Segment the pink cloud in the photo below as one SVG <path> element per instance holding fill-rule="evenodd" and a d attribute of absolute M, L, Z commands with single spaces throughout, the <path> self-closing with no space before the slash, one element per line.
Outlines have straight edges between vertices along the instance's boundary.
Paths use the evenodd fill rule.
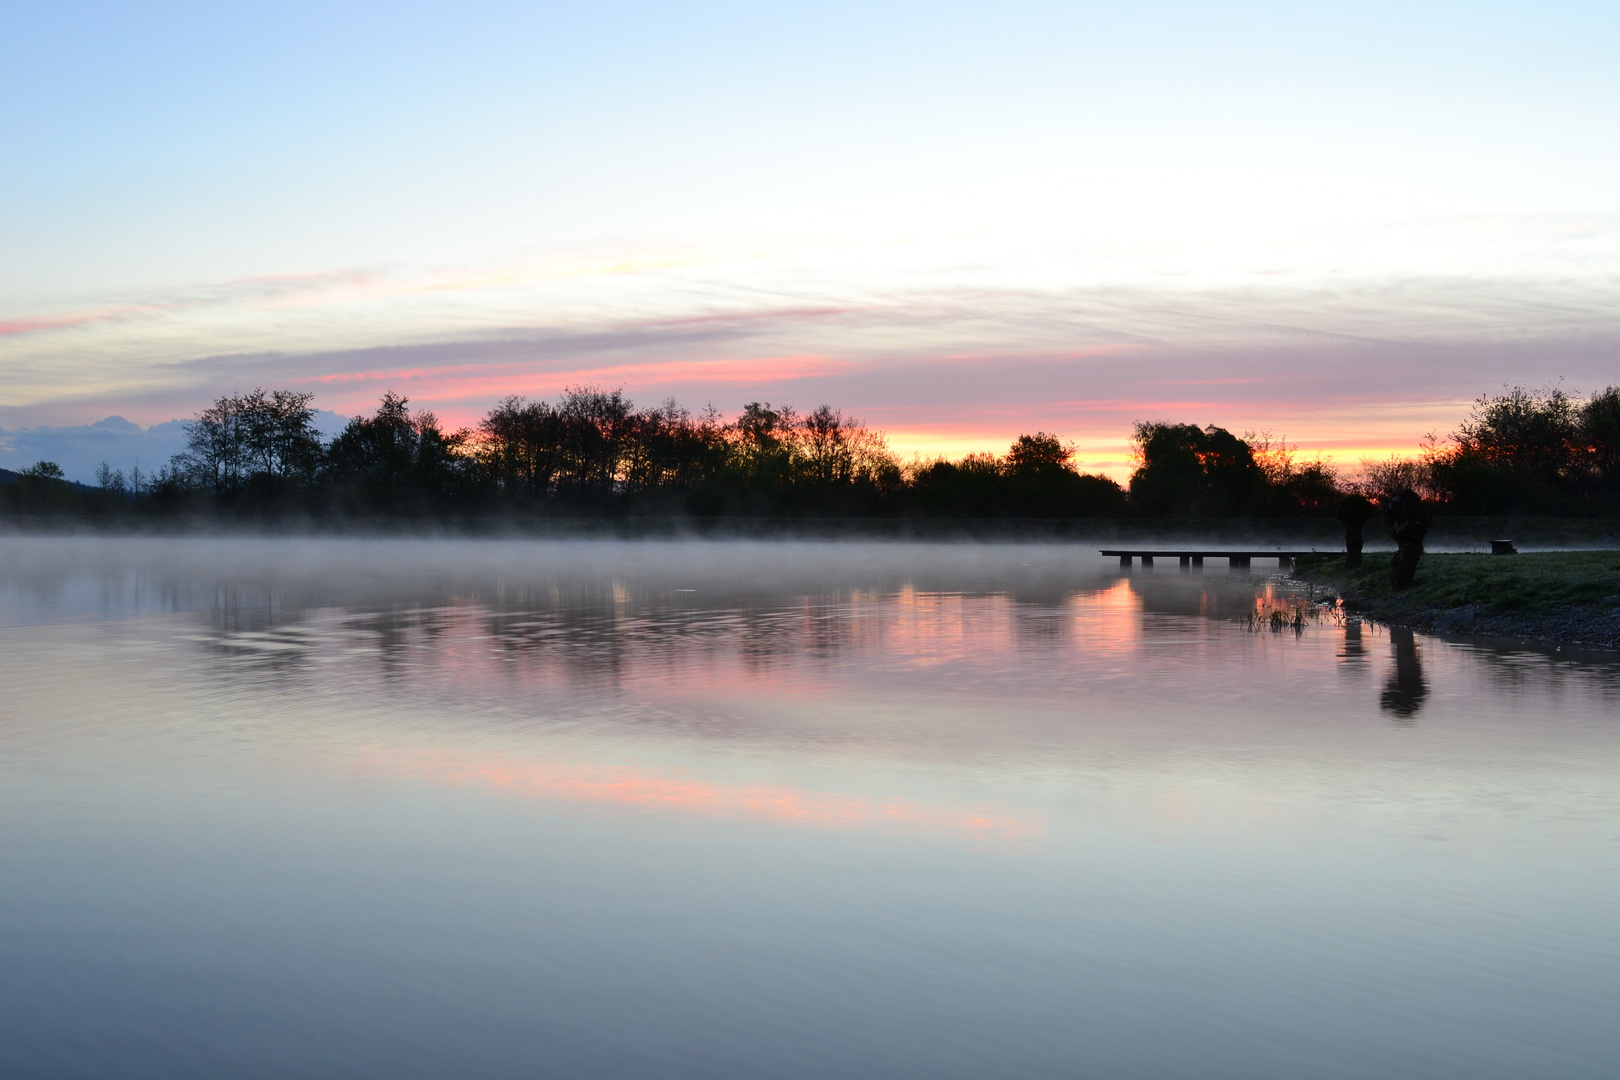
<path fill-rule="evenodd" d="M 70 328 L 123 319 L 152 310 L 146 307 L 131 307 L 110 308 L 52 316 L 43 316 L 0 321 L 0 336 L 18 335 Z"/>
<path fill-rule="evenodd" d="M 437 406 L 442 418 L 454 423 L 471 423 L 477 418 L 456 407 L 459 402 L 490 402 L 505 395 L 552 396 L 573 385 L 660 387 L 706 385 L 713 386 L 752 387 L 852 373 L 860 364 L 813 355 L 737 359 L 649 361 L 537 371 L 515 364 L 485 364 L 338 372 L 314 377 L 309 382 L 334 389 L 336 401 L 327 403 L 342 410 L 367 407 L 385 389 Z"/>

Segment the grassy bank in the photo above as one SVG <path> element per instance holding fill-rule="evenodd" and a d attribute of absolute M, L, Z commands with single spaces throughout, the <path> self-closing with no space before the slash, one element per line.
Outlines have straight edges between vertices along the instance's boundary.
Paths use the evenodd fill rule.
<path fill-rule="evenodd" d="M 1322 555 L 1299 559 L 1296 576 L 1337 590 L 1348 608 L 1384 622 L 1438 632 L 1505 636 L 1620 648 L 1620 550 L 1522 553 L 1504 556 L 1472 553 L 1427 554 L 1420 565 L 1414 587 L 1397 593 L 1390 586 L 1390 554 L 1368 554 L 1360 568 L 1346 568 L 1342 555 Z"/>

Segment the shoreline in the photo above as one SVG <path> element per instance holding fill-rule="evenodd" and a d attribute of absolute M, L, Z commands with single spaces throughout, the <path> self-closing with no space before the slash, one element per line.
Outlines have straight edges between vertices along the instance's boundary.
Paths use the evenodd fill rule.
<path fill-rule="evenodd" d="M 572 513 L 516 514 L 257 515 L 245 513 L 196 515 L 144 513 L 93 515 L 0 513 L 0 535 L 47 535 L 267 537 L 385 536 L 426 538 L 555 539 L 784 539 L 940 541 L 1012 541 L 1087 544 L 1241 544 L 1264 548 L 1284 546 L 1334 553 L 1342 550 L 1342 528 L 1329 518 L 1277 518 L 1176 519 L 1071 517 L 1064 518 L 887 516 L 613 514 Z M 1491 539 L 1508 535 L 1527 549 L 1620 549 L 1620 518 L 1461 517 L 1438 518 L 1428 537 L 1430 548 L 1467 551 L 1487 548 Z"/>
<path fill-rule="evenodd" d="M 1299 559 L 1292 575 L 1300 581 L 1334 590 L 1347 611 L 1384 623 L 1439 635 L 1520 639 L 1561 646 L 1620 651 L 1620 549 L 1527 552 L 1511 555 L 1475 553 L 1427 553 L 1420 564 L 1414 586 L 1397 594 L 1389 585 L 1390 553 L 1369 551 L 1358 569 L 1344 567 L 1342 553 L 1315 555 Z"/>

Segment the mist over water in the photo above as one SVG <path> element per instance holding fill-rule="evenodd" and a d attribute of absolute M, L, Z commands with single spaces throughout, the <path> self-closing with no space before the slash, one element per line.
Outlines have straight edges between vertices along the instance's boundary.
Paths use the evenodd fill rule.
<path fill-rule="evenodd" d="M 0 538 L 0 1073 L 62 1076 L 1608 1076 L 1620 1044 L 1620 663 L 1438 640 L 1323 613 L 1289 581 L 1266 573 L 1123 570 L 1088 546 L 797 542 L 543 542 Z"/>

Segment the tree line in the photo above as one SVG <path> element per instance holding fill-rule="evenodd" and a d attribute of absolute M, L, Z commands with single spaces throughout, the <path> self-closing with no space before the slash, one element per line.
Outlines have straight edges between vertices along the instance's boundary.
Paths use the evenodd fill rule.
<path fill-rule="evenodd" d="M 1457 513 L 1577 514 L 1587 512 L 1615 513 L 1620 507 L 1620 388 L 1612 386 L 1583 399 L 1556 387 L 1537 390 L 1515 388 L 1501 394 L 1481 396 L 1457 431 L 1444 441 L 1430 440 L 1419 459 L 1410 466 L 1412 485 Z"/>
<path fill-rule="evenodd" d="M 710 407 L 695 415 L 672 400 L 639 409 L 620 391 L 576 386 L 553 401 L 509 397 L 496 404 L 474 428 L 446 431 L 434 415 L 389 392 L 370 416 L 356 416 L 329 442 L 319 435 L 310 393 L 260 388 L 219 398 L 187 423 L 188 448 L 150 476 L 100 468 L 96 487 L 69 484 L 51 462 L 0 477 L 0 505 L 14 512 L 355 516 L 646 515 L 709 517 L 907 517 L 948 519 L 1209 518 L 1334 516 L 1348 496 L 1382 499 L 1414 489 L 1444 513 L 1614 513 L 1620 506 L 1620 389 L 1612 387 L 1581 400 L 1558 389 L 1483 395 L 1457 430 L 1444 440 L 1430 438 L 1417 458 L 1365 463 L 1358 475 L 1344 476 L 1326 460 L 1300 460 L 1292 446 L 1267 434 L 1167 422 L 1139 422 L 1132 431 L 1136 465 L 1127 485 L 1076 469 L 1074 445 L 1046 432 L 1021 435 L 1005 453 L 901 462 L 881 433 L 826 405 L 807 413 L 753 401 L 729 419 Z"/>

